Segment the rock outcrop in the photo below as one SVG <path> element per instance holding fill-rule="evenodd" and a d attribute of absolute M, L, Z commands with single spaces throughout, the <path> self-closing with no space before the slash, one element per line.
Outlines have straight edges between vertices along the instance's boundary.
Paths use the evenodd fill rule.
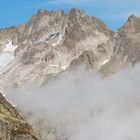
<path fill-rule="evenodd" d="M 127 23 L 119 29 L 115 36 L 115 39 L 114 50 L 111 57 L 110 61 L 100 69 L 101 73 L 105 76 L 107 76 L 116 72 L 121 69 L 126 67 L 129 65 L 134 65 L 140 61 L 140 26 L 140 18 L 133 15 L 129 17 Z"/>
<path fill-rule="evenodd" d="M 38 140 L 35 136 L 32 129 L 30 125 L 28 125 L 25 121 L 19 114 L 12 105 L 11 105 L 6 101 L 2 95 L 1 93 L 0 95 L 0 140 Z"/>

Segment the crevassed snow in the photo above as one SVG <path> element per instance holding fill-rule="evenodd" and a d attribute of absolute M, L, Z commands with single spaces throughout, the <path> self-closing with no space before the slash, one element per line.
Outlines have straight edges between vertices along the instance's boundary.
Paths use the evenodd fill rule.
<path fill-rule="evenodd" d="M 12 41 L 8 41 L 8 42 L 5 46 L 4 50 L 0 53 L 0 74 L 2 74 L 9 69 L 8 68 L 7 66 L 11 63 L 11 62 L 14 58 L 14 52 L 17 47 L 18 46 L 12 45 Z"/>

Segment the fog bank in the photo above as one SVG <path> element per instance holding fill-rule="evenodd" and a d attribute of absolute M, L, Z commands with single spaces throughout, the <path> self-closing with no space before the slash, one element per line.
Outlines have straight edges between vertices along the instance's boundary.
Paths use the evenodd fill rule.
<path fill-rule="evenodd" d="M 140 65 L 138 65 L 134 68 L 130 68 L 121 72 L 110 77 L 105 79 L 101 79 L 97 74 L 87 74 L 83 68 L 79 68 L 76 72 L 72 73 L 65 73 L 60 76 L 55 80 L 50 81 L 46 87 L 37 88 L 33 87 L 27 91 L 21 92 L 14 90 L 10 91 L 6 98 L 10 101 L 15 104 L 26 112 L 31 112 L 32 114 L 28 114 L 27 119 L 34 126 L 37 131 L 39 130 L 45 140 L 49 139 L 48 133 L 56 136 L 50 136 L 60 140 L 140 140 L 140 120 L 139 122 L 140 114 Z"/>

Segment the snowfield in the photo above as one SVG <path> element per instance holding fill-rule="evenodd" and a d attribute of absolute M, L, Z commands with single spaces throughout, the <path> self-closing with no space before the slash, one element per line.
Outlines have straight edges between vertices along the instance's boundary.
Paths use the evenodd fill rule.
<path fill-rule="evenodd" d="M 14 53 L 16 49 L 18 46 L 13 45 L 12 43 L 13 42 L 8 40 L 8 42 L 5 46 L 4 49 L 0 54 L 0 74 L 3 74 L 4 73 L 9 69 L 8 66 L 14 59 Z"/>

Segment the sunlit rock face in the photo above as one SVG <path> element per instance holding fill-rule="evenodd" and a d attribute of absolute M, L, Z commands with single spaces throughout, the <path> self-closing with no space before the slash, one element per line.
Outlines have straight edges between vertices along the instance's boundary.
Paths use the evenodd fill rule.
<path fill-rule="evenodd" d="M 139 29 L 140 19 L 135 16 L 130 16 L 127 23 L 115 33 L 108 29 L 105 24 L 95 17 L 90 17 L 84 12 L 78 9 L 72 9 L 67 15 L 63 10 L 55 11 L 39 10 L 37 14 L 32 17 L 27 24 L 17 27 L 13 27 L 6 29 L 0 30 L 0 73 L 0 86 L 5 88 L 12 87 L 21 88 L 32 83 L 37 84 L 35 85 L 40 86 L 50 79 L 51 75 L 55 75 L 68 70 L 70 66 L 75 66 L 78 64 L 85 62 L 88 67 L 94 72 L 100 72 L 103 76 L 107 76 L 129 65 L 139 62 Z M 10 52 L 4 51 L 8 45 L 10 49 Z"/>
<path fill-rule="evenodd" d="M 1 93 L 0 95 L 0 139 L 3 140 L 38 140 L 34 135 L 32 130 L 31 128 L 23 119 L 18 113 L 12 105 L 11 105 L 6 101 L 2 95 Z"/>
<path fill-rule="evenodd" d="M 27 84 L 28 82 L 31 83 L 35 82 L 37 85 L 41 85 L 45 81 L 48 79 L 48 75 L 57 74 L 64 71 L 68 69 L 72 61 L 76 59 L 86 51 L 91 51 L 95 59 L 92 67 L 94 71 L 99 70 L 102 65 L 111 57 L 113 50 L 112 44 L 113 38 L 114 33 L 107 28 L 105 24 L 95 17 L 91 17 L 87 15 L 82 11 L 78 9 L 72 9 L 67 15 L 63 10 L 51 12 L 44 10 L 39 10 L 37 14 L 33 16 L 29 22 L 25 25 L 17 27 L 13 27 L 0 31 L 0 35 L 3 36 L 0 40 L 0 51 L 1 49 L 0 58 L 0 64 L 6 62 L 5 66 L 1 69 L 0 78 L 1 78 L 0 83 L 1 86 L 5 86 L 5 83 L 7 83 L 6 87 L 7 86 L 21 87 Z M 5 49 L 7 45 L 11 45 L 11 48 L 17 46 L 12 54 L 3 54 L 3 50 Z"/>
<path fill-rule="evenodd" d="M 127 22 L 121 27 L 115 35 L 115 37 L 114 50 L 110 60 L 101 70 L 101 73 L 105 76 L 107 76 L 111 74 L 112 73 L 114 73 L 123 68 L 124 68 L 129 65 L 134 65 L 140 61 L 140 18 L 133 15 L 129 17 Z"/>

